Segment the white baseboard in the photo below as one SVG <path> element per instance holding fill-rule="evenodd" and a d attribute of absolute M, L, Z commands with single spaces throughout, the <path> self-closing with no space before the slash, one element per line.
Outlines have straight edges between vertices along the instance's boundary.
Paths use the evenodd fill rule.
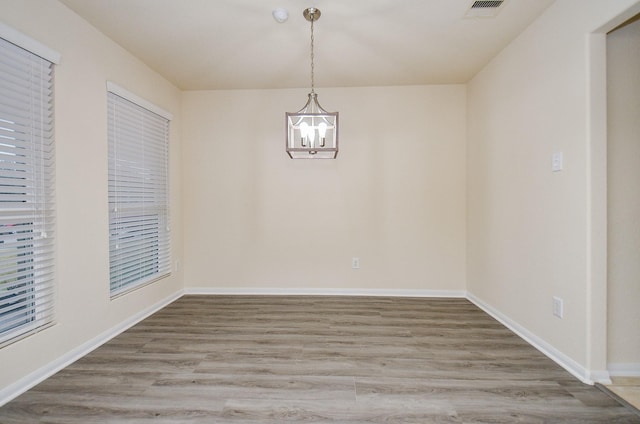
<path fill-rule="evenodd" d="M 451 298 L 466 298 L 466 291 L 442 290 L 437 290 L 369 289 L 309 288 L 228 288 L 202 287 L 188 287 L 184 289 L 184 294 L 207 295 L 261 295 L 300 296 L 304 295 L 313 296 L 375 296 L 398 297 Z"/>
<path fill-rule="evenodd" d="M 612 377 L 640 377 L 640 363 L 609 363 L 608 366 L 609 372 Z"/>
<path fill-rule="evenodd" d="M 600 371 L 587 371 L 587 376 L 588 380 L 584 382 L 588 384 L 592 384 L 598 383 L 604 385 L 608 385 L 612 383 L 610 371 L 606 370 L 602 370 Z"/>
<path fill-rule="evenodd" d="M 596 382 L 604 384 L 608 384 L 611 382 L 608 371 L 590 371 L 566 355 L 513 320 L 500 312 L 471 293 L 467 293 L 467 298 L 477 306 L 500 322 L 527 342 L 566 370 L 584 383 L 592 385 Z"/>
<path fill-rule="evenodd" d="M 123 322 L 75 348 L 58 358 L 37 370 L 0 390 L 0 407 L 25 392 L 46 379 L 79 359 L 126 330 L 177 299 L 183 295 L 183 291 L 181 290 L 173 294 L 129 318 Z"/>

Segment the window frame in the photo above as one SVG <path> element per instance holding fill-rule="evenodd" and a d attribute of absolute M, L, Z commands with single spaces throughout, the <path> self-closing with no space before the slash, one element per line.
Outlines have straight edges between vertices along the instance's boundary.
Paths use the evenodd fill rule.
<path fill-rule="evenodd" d="M 54 85 L 55 67 L 61 60 L 60 54 L 37 41 L 0 22 L 0 48 L 3 52 L 2 67 L 5 71 L 0 77 L 0 83 L 5 95 L 0 101 L 0 239 L 0 309 L 0 347 L 13 343 L 55 324 L 55 208 L 55 106 Z"/>
<path fill-rule="evenodd" d="M 108 180 L 109 208 L 109 277 L 110 297 L 114 299 L 171 275 L 170 184 L 169 166 L 170 126 L 172 114 L 108 80 L 107 85 L 107 110 L 109 174 Z"/>

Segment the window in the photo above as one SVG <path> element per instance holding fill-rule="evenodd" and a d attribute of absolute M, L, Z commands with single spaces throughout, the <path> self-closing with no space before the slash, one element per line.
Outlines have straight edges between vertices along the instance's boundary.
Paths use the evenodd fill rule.
<path fill-rule="evenodd" d="M 171 115 L 110 82 L 108 86 L 109 214 L 110 291 L 114 297 L 170 274 L 170 252 L 168 155 L 169 125 Z"/>
<path fill-rule="evenodd" d="M 54 242 L 55 228 L 54 195 L 53 63 L 59 61 L 59 55 L 3 25 L 0 28 L 0 108 L 0 346 L 42 329 L 53 322 L 54 298 Z M 29 48 L 33 47 L 37 54 L 19 47 L 25 41 Z M 40 56 L 53 58 L 48 60 Z"/>

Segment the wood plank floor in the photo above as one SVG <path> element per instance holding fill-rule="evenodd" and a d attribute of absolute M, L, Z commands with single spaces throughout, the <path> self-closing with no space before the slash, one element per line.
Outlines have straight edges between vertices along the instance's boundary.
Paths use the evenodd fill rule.
<path fill-rule="evenodd" d="M 616 398 L 622 403 L 634 408 L 640 415 L 640 377 L 614 377 L 611 384 L 604 386 L 597 386 L 606 392 L 611 394 L 615 398 Z"/>
<path fill-rule="evenodd" d="M 0 408 L 0 423 L 159 423 L 494 423 L 640 423 L 640 417 L 592 386 L 584 385 L 467 300 L 368 297 L 184 296 L 16 399 Z"/>

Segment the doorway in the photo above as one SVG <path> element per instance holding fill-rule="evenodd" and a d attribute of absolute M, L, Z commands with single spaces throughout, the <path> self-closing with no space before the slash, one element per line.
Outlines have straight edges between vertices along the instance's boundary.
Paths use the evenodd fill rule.
<path fill-rule="evenodd" d="M 607 247 L 607 355 L 608 369 L 614 383 L 608 388 L 640 410 L 640 300 L 640 15 L 637 15 L 607 34 Z"/>

